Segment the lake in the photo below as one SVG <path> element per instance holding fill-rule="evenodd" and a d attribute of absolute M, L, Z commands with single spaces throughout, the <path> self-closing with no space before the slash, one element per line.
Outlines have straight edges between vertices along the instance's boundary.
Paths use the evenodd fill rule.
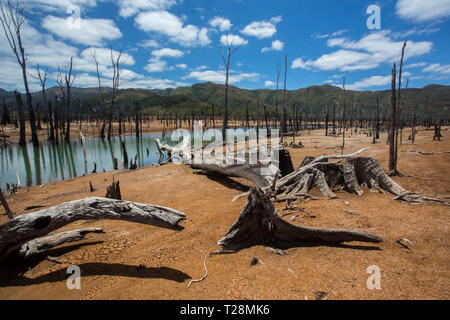
<path fill-rule="evenodd" d="M 0 149 L 0 179 L 1 187 L 5 188 L 7 183 L 17 184 L 17 173 L 19 177 L 21 186 L 41 185 L 51 182 L 79 177 L 85 174 L 83 151 L 81 140 L 77 139 L 55 145 L 46 141 L 41 143 L 39 148 L 34 148 L 31 142 L 23 146 L 12 144 Z M 161 134 L 145 134 L 138 138 L 133 135 L 128 136 L 114 137 L 109 140 L 96 137 L 86 139 L 86 148 L 88 168 L 88 174 L 94 170 L 94 161 L 97 165 L 97 172 L 109 171 L 114 169 L 114 157 L 123 162 L 123 151 L 121 146 L 120 139 L 125 142 L 129 163 L 136 157 L 137 166 L 141 167 L 157 163 L 161 159 L 154 139 L 161 138 Z M 170 141 L 170 135 L 165 137 L 171 145 L 176 144 Z"/>

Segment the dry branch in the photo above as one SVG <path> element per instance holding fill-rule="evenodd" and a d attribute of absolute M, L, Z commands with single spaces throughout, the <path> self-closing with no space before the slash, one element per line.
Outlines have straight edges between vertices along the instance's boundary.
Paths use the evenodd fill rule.
<path fill-rule="evenodd" d="M 85 235 L 89 233 L 103 233 L 103 229 L 99 228 L 87 228 L 83 229 L 74 230 L 58 233 L 57 234 L 39 238 L 29 241 L 22 246 L 19 253 L 22 257 L 27 258 L 34 256 L 59 245 L 64 243 L 78 241 L 84 239 Z"/>

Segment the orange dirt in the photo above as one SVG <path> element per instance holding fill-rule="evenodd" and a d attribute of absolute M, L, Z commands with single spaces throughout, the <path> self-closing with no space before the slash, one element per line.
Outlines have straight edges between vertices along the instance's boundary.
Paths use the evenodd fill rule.
<path fill-rule="evenodd" d="M 0 267 L 0 299 L 315 299 L 315 292 L 324 291 L 329 299 L 450 299 L 449 207 L 441 204 L 412 205 L 392 199 L 393 195 L 366 192 L 361 197 L 343 192 L 336 193 L 343 199 L 297 203 L 309 213 L 295 212 L 285 218 L 290 220 L 292 216 L 298 214 L 298 218 L 294 223 L 308 226 L 364 230 L 381 236 L 385 241 L 375 245 L 354 242 L 336 246 L 314 245 L 288 249 L 286 257 L 270 253 L 262 246 L 256 246 L 231 254 L 216 255 L 207 258 L 208 278 L 188 288 L 189 279 L 199 279 L 204 275 L 203 256 L 196 247 L 208 253 L 219 249 L 217 242 L 226 232 L 237 218 L 247 198 L 231 202 L 233 197 L 244 191 L 241 184 L 250 185 L 242 179 L 215 179 L 195 174 L 188 166 L 171 164 L 158 167 L 141 168 L 135 171 L 124 170 L 95 174 L 80 178 L 22 189 L 15 195 L 7 198 L 11 209 L 17 213 L 25 213 L 25 206 L 36 205 L 51 206 L 66 201 L 92 196 L 104 196 L 113 174 L 120 182 L 123 199 L 172 207 L 186 213 L 188 219 L 182 223 L 184 230 L 178 231 L 119 221 L 80 221 L 67 226 L 64 230 L 93 226 L 105 228 L 106 234 L 90 234 L 85 241 L 64 245 L 50 251 L 49 256 L 58 257 L 62 264 L 56 264 L 47 260 L 33 262 L 23 274 L 19 275 L 19 267 L 9 265 Z M 443 128 L 441 142 L 432 140 L 433 131 L 419 131 L 415 146 L 407 142 L 400 146 L 398 169 L 405 177 L 394 179 L 407 189 L 422 194 L 450 195 L 450 154 L 426 155 L 404 152 L 411 149 L 425 151 L 450 151 L 450 138 L 448 129 Z M 306 155 L 339 154 L 341 149 L 331 148 L 342 144 L 342 137 L 325 137 L 322 129 L 297 136 L 305 145 L 304 149 L 290 149 L 295 168 Z M 367 146 L 372 148 L 362 155 L 375 157 L 386 170 L 388 157 L 384 133 L 376 145 L 371 144 L 373 138 L 360 134 L 346 137 L 346 154 Z M 81 290 L 68 290 L 66 286 L 67 267 L 74 264 L 81 267 Z M 369 290 L 366 285 L 369 275 L 366 271 L 370 265 L 377 265 L 381 270 L 381 290 Z M 395 242 L 400 238 L 407 238 L 415 244 L 408 250 Z M 249 266 L 253 257 L 260 259 L 263 263 Z M 343 210 L 356 210 L 360 215 L 350 215 Z M 89 180 L 97 190 L 89 194 Z M 0 218 L 1 224 L 8 219 L 3 214 Z M 410 132 L 404 129 L 404 142 Z M 285 204 L 276 204 L 277 208 L 282 208 Z"/>

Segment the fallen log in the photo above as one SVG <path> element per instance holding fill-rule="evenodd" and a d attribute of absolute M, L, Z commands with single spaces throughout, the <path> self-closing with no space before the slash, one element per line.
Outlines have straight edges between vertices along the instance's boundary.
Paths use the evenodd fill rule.
<path fill-rule="evenodd" d="M 450 154 L 450 151 L 438 152 L 425 152 L 418 150 L 407 150 L 403 152 L 407 152 L 415 153 L 425 155 L 444 154 Z"/>
<path fill-rule="evenodd" d="M 20 256 L 24 258 L 29 258 L 35 256 L 44 252 L 47 250 L 62 244 L 64 243 L 78 241 L 84 239 L 88 233 L 104 233 L 102 228 L 86 228 L 85 229 L 81 229 L 62 232 L 57 234 L 39 238 L 29 241 L 22 245 L 19 252 Z"/>
<path fill-rule="evenodd" d="M 165 207 L 128 201 L 117 200 L 97 197 L 91 197 L 83 199 L 63 203 L 56 206 L 31 213 L 21 215 L 12 219 L 0 226 L 0 260 L 4 259 L 11 252 L 19 249 L 22 245 L 31 240 L 45 236 L 51 232 L 60 228 L 72 222 L 80 220 L 98 220 L 103 219 L 122 220 L 150 225 L 177 230 L 183 229 L 177 224 L 181 221 L 186 218 L 185 214 L 176 210 Z"/>
<path fill-rule="evenodd" d="M 360 231 L 350 230 L 328 229 L 316 228 L 300 226 L 292 224 L 286 221 L 277 213 L 271 200 L 270 195 L 259 188 L 253 187 L 250 192 L 247 202 L 240 214 L 238 220 L 234 222 L 232 226 L 223 238 L 218 241 L 218 245 L 222 246 L 222 250 L 237 250 L 256 245 L 260 245 L 283 248 L 301 245 L 307 242 L 312 242 L 339 243 L 351 241 L 356 241 L 378 243 L 384 241 L 379 236 Z"/>

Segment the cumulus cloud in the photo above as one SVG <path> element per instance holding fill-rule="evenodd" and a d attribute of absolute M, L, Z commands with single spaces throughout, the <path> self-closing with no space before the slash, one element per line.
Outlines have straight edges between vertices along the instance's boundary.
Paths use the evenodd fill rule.
<path fill-rule="evenodd" d="M 265 81 L 265 86 L 268 87 L 272 87 L 276 85 L 276 83 L 272 81 Z"/>
<path fill-rule="evenodd" d="M 25 2 L 24 1 L 25 9 L 30 10 L 37 10 L 49 12 L 54 12 L 58 11 L 59 12 L 63 11 L 69 14 L 74 13 L 69 9 L 74 8 L 71 6 L 76 6 L 82 9 L 87 7 L 91 8 L 97 5 L 97 0 L 29 0 Z"/>
<path fill-rule="evenodd" d="M 151 12 L 143 12 L 138 15 L 135 20 L 137 27 L 141 30 L 148 32 L 154 32 L 168 37 L 169 41 L 185 46 L 191 47 L 194 46 L 205 46 L 211 43 L 211 41 L 208 36 L 208 28 L 202 28 L 192 25 L 185 25 L 182 19 L 166 11 L 153 11 Z"/>
<path fill-rule="evenodd" d="M 42 25 L 48 31 L 61 38 L 66 39 L 75 43 L 87 46 L 97 46 L 101 45 L 108 40 L 115 40 L 122 37 L 122 33 L 112 20 L 106 19 L 82 19 L 79 28 L 73 28 L 68 25 L 66 18 L 61 18 L 50 15 L 44 18 Z"/>
<path fill-rule="evenodd" d="M 273 41 L 271 47 L 266 47 L 262 48 L 261 52 L 275 51 L 279 51 L 283 50 L 284 46 L 284 43 L 278 40 L 274 40 L 276 41 Z"/>
<path fill-rule="evenodd" d="M 178 58 L 183 56 L 184 55 L 183 51 L 176 49 L 166 48 L 161 49 L 152 51 L 152 55 L 159 58 L 163 57 L 167 57 Z"/>
<path fill-rule="evenodd" d="M 201 81 L 207 81 L 217 83 L 225 83 L 225 71 L 206 70 L 204 71 L 191 71 L 187 76 L 187 78 L 192 78 Z M 238 83 L 244 80 L 248 80 L 253 81 L 257 79 L 260 75 L 257 73 L 249 73 L 237 72 L 231 71 L 229 75 L 229 83 L 231 84 Z"/>
<path fill-rule="evenodd" d="M 240 32 L 248 36 L 253 36 L 259 38 L 259 39 L 268 38 L 272 37 L 277 31 L 276 26 L 277 23 L 281 22 L 281 16 L 277 16 L 268 21 L 256 21 L 252 22 L 246 26 Z"/>
<path fill-rule="evenodd" d="M 158 42 L 150 39 L 151 40 L 146 40 L 138 44 L 138 46 L 146 48 L 158 48 L 160 46 Z"/>
<path fill-rule="evenodd" d="M 418 0 L 398 0 L 396 4 L 396 14 L 402 18 L 402 19 L 409 20 L 416 22 L 421 22 L 434 21 L 434 20 L 446 18 L 450 16 L 450 0 L 434 0 L 430 1 Z"/>
<path fill-rule="evenodd" d="M 391 80 L 391 76 L 389 75 L 387 76 L 374 76 L 367 78 L 363 79 L 352 84 L 350 84 L 346 85 L 346 88 L 350 90 L 359 90 L 367 88 L 374 87 L 384 86 L 390 84 Z"/>
<path fill-rule="evenodd" d="M 222 35 L 220 39 L 220 43 L 225 46 L 229 45 L 238 46 L 244 45 L 248 44 L 248 40 L 245 39 L 237 35 L 229 34 L 225 35 Z"/>
<path fill-rule="evenodd" d="M 363 37 L 359 41 L 354 41 L 344 38 L 329 39 L 327 43 L 329 47 L 339 47 L 336 51 L 323 55 L 315 60 L 299 58 L 294 60 L 291 67 L 296 68 L 324 70 L 338 70 L 343 71 L 366 70 L 374 68 L 386 63 L 392 63 L 396 61 L 400 58 L 403 41 L 394 41 L 391 37 L 389 31 L 380 31 L 378 32 L 373 32 Z M 425 41 L 419 42 L 408 41 L 405 52 L 405 61 L 412 57 L 421 56 L 430 52 L 433 46 L 432 42 Z"/>
<path fill-rule="evenodd" d="M 222 32 L 230 30 L 232 26 L 231 21 L 228 19 L 227 19 L 220 17 L 215 17 L 209 21 L 209 25 L 214 28 L 218 28 Z"/>
<path fill-rule="evenodd" d="M 177 4 L 177 0 L 119 0 L 118 3 L 120 8 L 119 13 L 121 16 L 126 18 L 135 15 L 139 12 L 144 11 L 153 11 L 166 10 L 173 6 Z"/>

